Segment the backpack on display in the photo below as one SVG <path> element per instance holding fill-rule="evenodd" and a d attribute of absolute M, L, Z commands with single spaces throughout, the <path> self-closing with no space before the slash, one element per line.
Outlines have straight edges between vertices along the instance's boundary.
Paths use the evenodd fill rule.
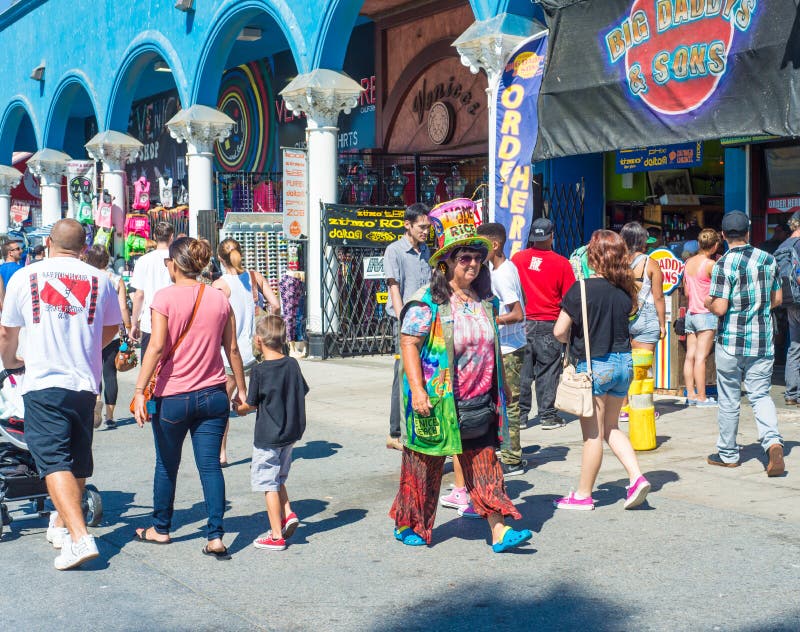
<path fill-rule="evenodd" d="M 76 213 L 76 220 L 80 223 L 85 225 L 94 223 L 94 212 L 91 201 L 91 195 L 83 193 L 85 194 L 81 194 L 79 204 Z"/>
<path fill-rule="evenodd" d="M 97 226 L 106 229 L 110 229 L 112 226 L 112 207 L 113 197 L 104 190 L 98 202 L 97 211 L 95 218 L 95 222 Z"/>
<path fill-rule="evenodd" d="M 790 237 L 781 244 L 776 250 L 774 254 L 778 269 L 779 278 L 781 283 L 782 293 L 782 305 L 800 305 L 800 286 L 797 281 L 798 268 L 800 267 L 800 255 L 798 252 L 798 238 Z"/>
<path fill-rule="evenodd" d="M 94 225 L 91 223 L 84 225 L 85 235 L 86 233 L 86 238 L 85 242 L 87 247 L 91 247 L 94 243 L 95 229 Z"/>
<path fill-rule="evenodd" d="M 148 216 L 143 214 L 129 214 L 126 218 L 124 229 L 125 236 L 134 235 L 145 238 L 149 238 L 150 234 L 150 224 Z"/>
<path fill-rule="evenodd" d="M 103 246 L 107 249 L 110 247 L 111 237 L 114 231 L 104 228 L 98 228 L 95 236 L 93 242 L 94 245 L 99 245 Z"/>
<path fill-rule="evenodd" d="M 134 200 L 132 206 L 133 210 L 146 211 L 150 209 L 150 182 L 142 175 L 134 184 Z"/>

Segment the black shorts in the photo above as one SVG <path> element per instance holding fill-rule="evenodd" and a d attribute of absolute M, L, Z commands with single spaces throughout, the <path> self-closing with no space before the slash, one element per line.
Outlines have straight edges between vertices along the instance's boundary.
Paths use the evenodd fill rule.
<path fill-rule="evenodd" d="M 96 395 L 88 391 L 77 392 L 61 388 L 49 388 L 27 393 L 23 396 L 25 411 L 25 439 L 36 464 L 40 477 L 61 471 L 71 471 L 76 478 L 89 478 L 93 471 L 92 446 L 93 430 L 93 418 Z"/>

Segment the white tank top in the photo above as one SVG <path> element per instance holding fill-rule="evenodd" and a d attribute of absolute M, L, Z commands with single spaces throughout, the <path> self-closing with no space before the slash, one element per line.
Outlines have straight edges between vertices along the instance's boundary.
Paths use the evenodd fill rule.
<path fill-rule="evenodd" d="M 236 322 L 236 337 L 243 363 L 245 367 L 254 363 L 253 344 L 255 307 L 251 290 L 249 289 L 250 281 L 249 273 L 246 271 L 239 275 L 226 273 L 221 277 L 229 287 L 230 291 L 229 302 L 234 313 Z M 222 350 L 225 366 L 229 367 L 227 358 Z"/>

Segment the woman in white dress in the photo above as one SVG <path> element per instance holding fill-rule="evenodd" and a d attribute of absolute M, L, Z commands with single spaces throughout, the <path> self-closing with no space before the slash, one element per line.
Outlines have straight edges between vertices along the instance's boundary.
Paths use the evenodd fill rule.
<path fill-rule="evenodd" d="M 222 276 L 213 283 L 213 287 L 220 289 L 228 298 L 236 319 L 236 335 L 246 375 L 256 362 L 252 343 L 255 323 L 256 309 L 262 296 L 271 313 L 280 315 L 280 304 L 265 277 L 259 272 L 246 270 L 243 265 L 240 245 L 235 239 L 227 238 L 218 245 L 217 254 L 223 272 Z M 223 357 L 226 366 L 228 395 L 232 402 L 236 387 L 232 372 L 227 363 L 227 359 Z M 226 428 L 220 452 L 220 462 L 224 468 L 228 465 L 226 446 L 228 429 Z M 244 392 L 241 397 L 247 397 Z"/>

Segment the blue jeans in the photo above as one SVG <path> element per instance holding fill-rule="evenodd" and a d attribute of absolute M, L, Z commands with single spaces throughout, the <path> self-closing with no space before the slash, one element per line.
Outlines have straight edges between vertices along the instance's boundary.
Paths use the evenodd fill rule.
<path fill-rule="evenodd" d="M 742 380 L 754 413 L 760 442 L 765 452 L 773 444 L 783 444 L 782 438 L 778 430 L 776 407 L 770 396 L 770 391 L 774 357 L 752 357 L 736 356 L 727 352 L 718 344 L 715 351 L 715 357 L 717 373 L 719 438 L 717 444 L 718 451 L 722 460 L 727 463 L 734 463 L 739 461 L 739 450 L 736 443 L 739 421 Z"/>
<path fill-rule="evenodd" d="M 153 526 L 159 534 L 169 534 L 171 527 L 177 476 L 181 458 L 183 442 L 188 431 L 191 435 L 196 465 L 200 476 L 208 516 L 207 535 L 208 540 L 221 538 L 224 533 L 223 518 L 225 503 L 225 485 L 219 459 L 222 438 L 229 418 L 229 403 L 224 384 L 200 390 L 156 399 L 156 412 L 152 418 L 152 427 L 155 441 L 156 457 L 153 498 Z"/>
<path fill-rule="evenodd" d="M 785 367 L 785 392 L 784 397 L 787 399 L 800 399 L 800 306 L 795 305 L 787 306 L 787 313 L 790 343 L 788 349 Z"/>
<path fill-rule="evenodd" d="M 593 395 L 600 397 L 607 395 L 620 398 L 624 398 L 627 394 L 633 375 L 632 355 L 630 351 L 622 353 L 610 353 L 600 356 L 591 358 Z M 586 363 L 584 359 L 576 364 L 576 371 L 580 373 L 586 372 Z"/>

